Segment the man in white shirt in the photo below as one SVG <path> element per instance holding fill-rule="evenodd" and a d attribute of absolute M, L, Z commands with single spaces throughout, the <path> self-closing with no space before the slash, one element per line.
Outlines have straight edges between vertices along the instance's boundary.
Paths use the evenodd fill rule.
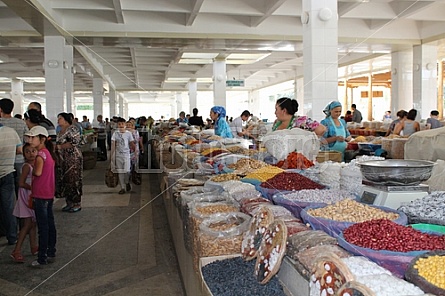
<path fill-rule="evenodd" d="M 247 110 L 246 110 L 242 112 L 240 117 L 235 118 L 230 124 L 230 125 L 232 132 L 234 138 L 241 138 L 248 134 L 245 128 L 245 121 L 246 123 L 251 115 L 251 113 Z"/>
<path fill-rule="evenodd" d="M 16 154 L 22 154 L 22 141 L 14 129 L 0 124 L 0 203 L 1 205 L 0 210 L 1 224 L 9 245 L 14 245 L 17 240 L 17 220 L 13 215 L 15 200 L 15 189 L 13 172 L 14 174 L 14 163 Z"/>

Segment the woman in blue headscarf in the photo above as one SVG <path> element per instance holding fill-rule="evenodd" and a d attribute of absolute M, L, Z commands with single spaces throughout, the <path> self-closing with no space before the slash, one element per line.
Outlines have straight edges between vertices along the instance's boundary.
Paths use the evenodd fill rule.
<path fill-rule="evenodd" d="M 352 138 L 347 128 L 346 122 L 340 118 L 342 110 L 342 106 L 340 102 L 336 101 L 333 101 L 327 105 L 323 111 L 326 115 L 326 118 L 321 121 L 321 124 L 325 125 L 327 129 L 323 136 L 324 140 L 323 142 L 328 145 L 329 149 L 332 150 L 338 151 L 342 153 L 342 159 L 344 159 L 344 152 L 346 149 L 347 144 Z"/>
<path fill-rule="evenodd" d="M 226 120 L 226 111 L 224 107 L 220 106 L 215 106 L 211 108 L 210 112 L 210 116 L 214 123 L 215 134 L 224 138 L 233 138 L 232 132 L 230 127 Z"/>

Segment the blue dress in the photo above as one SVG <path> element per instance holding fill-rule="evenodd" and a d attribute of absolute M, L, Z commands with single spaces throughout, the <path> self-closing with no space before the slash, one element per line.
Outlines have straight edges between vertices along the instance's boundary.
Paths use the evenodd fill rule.
<path fill-rule="evenodd" d="M 233 135 L 230 127 L 226 120 L 221 116 L 216 120 L 215 125 L 215 134 L 221 137 L 226 138 L 233 138 Z"/>

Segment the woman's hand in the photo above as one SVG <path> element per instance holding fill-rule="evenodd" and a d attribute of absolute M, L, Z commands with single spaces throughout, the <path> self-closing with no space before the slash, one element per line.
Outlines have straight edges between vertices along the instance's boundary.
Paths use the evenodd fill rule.
<path fill-rule="evenodd" d="M 345 140 L 346 139 L 342 136 L 336 136 L 336 141 L 340 142 L 344 142 Z"/>

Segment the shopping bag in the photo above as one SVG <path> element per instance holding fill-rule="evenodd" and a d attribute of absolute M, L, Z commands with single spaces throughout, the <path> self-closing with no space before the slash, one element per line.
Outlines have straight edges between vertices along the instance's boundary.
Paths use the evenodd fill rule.
<path fill-rule="evenodd" d="M 116 187 L 118 184 L 118 174 L 112 172 L 111 168 L 108 168 L 105 173 L 105 182 L 107 186 L 107 187 L 112 188 Z"/>

